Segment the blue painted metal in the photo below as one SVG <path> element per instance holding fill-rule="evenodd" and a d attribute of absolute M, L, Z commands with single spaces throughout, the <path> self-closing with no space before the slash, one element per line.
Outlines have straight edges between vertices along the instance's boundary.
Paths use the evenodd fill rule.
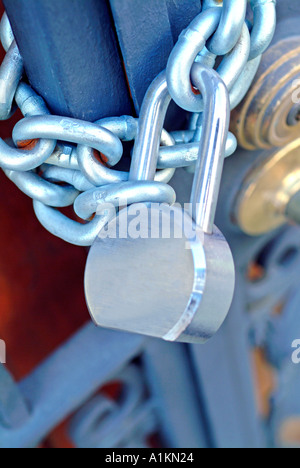
<path fill-rule="evenodd" d="M 170 26 L 166 2 L 161 0 L 139 1 L 110 0 L 113 15 L 122 53 L 127 76 L 136 110 L 139 110 L 141 104 L 146 91 L 156 76 L 165 68 L 169 54 L 173 46 L 173 38 Z"/>
<path fill-rule="evenodd" d="M 237 293 L 228 318 L 218 334 L 209 342 L 202 347 L 193 347 L 192 352 L 194 363 L 194 370 L 198 378 L 198 385 L 201 390 L 213 438 L 213 443 L 216 448 L 259 448 L 266 445 L 261 423 L 258 418 L 254 396 L 253 377 L 250 359 L 250 352 L 247 322 L 243 314 L 245 301 L 243 295 L 243 283 L 240 276 L 237 282 Z"/>
<path fill-rule="evenodd" d="M 131 104 L 116 38 L 110 16 L 110 12 L 105 1 L 91 0 L 45 0 L 41 1 L 31 0 L 5 0 L 4 4 L 10 20 L 17 43 L 24 61 L 26 71 L 30 82 L 33 87 L 46 101 L 52 113 L 92 121 L 105 117 L 131 114 Z"/>
<path fill-rule="evenodd" d="M 202 427 L 198 399 L 191 380 L 187 356 L 181 346 L 147 340 L 143 337 L 99 329 L 89 323 L 53 354 L 19 385 L 14 384 L 12 395 L 17 395 L 26 401 L 30 410 L 28 417 L 22 420 L 22 424 L 8 428 L 0 423 L 0 448 L 24 448 L 37 446 L 51 430 L 80 407 L 84 406 L 72 420 L 70 428 L 70 435 L 78 446 L 105 447 L 127 446 L 138 441 L 141 434 L 145 436 L 162 430 L 171 447 L 203 446 L 206 439 Z M 99 388 L 111 380 L 123 382 L 129 386 L 120 402 L 110 402 L 104 397 L 98 398 L 93 396 Z M 145 368 L 128 369 L 128 365 L 133 359 L 145 355 Z M 6 380 L 0 375 L 0 389 L 4 392 Z M 107 417 L 100 421 L 96 418 L 104 411 Z M 143 381 L 144 391 L 138 390 L 139 380 Z M 170 394 L 175 382 L 176 388 L 170 401 Z M 143 432 L 136 430 L 144 422 Z"/>
<path fill-rule="evenodd" d="M 145 341 L 142 337 L 116 333 L 97 329 L 91 322 L 80 331 L 55 353 L 51 355 L 48 359 L 20 384 L 19 388 L 30 409 L 30 418 L 22 425 L 12 430 L 7 429 L 0 425 L 0 448 L 23 448 L 36 446 L 48 434 L 50 430 L 87 400 L 105 383 L 115 376 L 133 358 L 140 352 Z"/>
<path fill-rule="evenodd" d="M 0 424 L 8 429 L 13 429 L 22 425 L 25 424 L 29 416 L 29 409 L 18 387 L 10 374 L 3 364 L 0 364 Z"/>
<path fill-rule="evenodd" d="M 171 30 L 172 32 L 174 43 L 175 44 L 180 34 L 201 11 L 201 0 L 166 0 Z"/>
<path fill-rule="evenodd" d="M 187 447 L 192 448 L 206 448 L 210 446 L 210 440 L 209 433 L 202 406 L 202 402 L 200 394 L 195 388 L 188 348 L 178 343 L 167 343 L 160 340 L 151 340 L 142 357 L 144 364 L 146 379 L 148 383 L 148 387 L 155 400 L 155 408 L 158 420 L 160 424 L 160 432 L 167 447 L 183 448 Z"/>
<path fill-rule="evenodd" d="M 115 23 L 132 96 L 136 110 L 139 111 L 145 93 L 152 81 L 166 66 L 169 55 L 179 34 L 190 22 L 193 17 L 201 11 L 201 2 L 197 0 L 181 0 L 177 1 L 171 0 L 135 0 L 130 2 L 122 0 L 110 0 L 111 7 Z"/>
<path fill-rule="evenodd" d="M 69 433 L 77 448 L 84 448 L 149 447 L 148 436 L 156 431 L 157 425 L 157 419 L 154 413 L 155 402 L 151 395 L 146 394 L 145 380 L 143 375 L 138 367 L 134 365 L 130 365 L 117 375 L 119 385 L 121 385 L 121 393 L 117 401 L 104 395 L 97 395 L 82 407 L 72 419 L 70 424 Z"/>

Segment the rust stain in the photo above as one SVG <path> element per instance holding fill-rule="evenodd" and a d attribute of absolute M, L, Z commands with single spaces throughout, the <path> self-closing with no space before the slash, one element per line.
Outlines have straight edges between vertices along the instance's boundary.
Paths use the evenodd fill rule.
<path fill-rule="evenodd" d="M 105 155 L 94 149 L 93 152 L 93 156 L 94 154 L 95 159 L 103 165 L 107 166 L 108 160 L 108 159 Z"/>
<path fill-rule="evenodd" d="M 271 397 L 276 388 L 277 384 L 277 378 L 275 369 L 271 366 L 267 360 L 264 350 L 261 348 L 255 348 L 252 352 L 252 359 L 254 375 L 255 391 L 257 405 L 259 413 L 263 418 L 267 418 L 270 414 L 271 408 Z"/>
<path fill-rule="evenodd" d="M 19 141 L 17 144 L 18 148 L 26 150 L 30 150 L 34 149 L 36 145 L 39 140 L 37 139 L 33 139 L 31 140 Z"/>

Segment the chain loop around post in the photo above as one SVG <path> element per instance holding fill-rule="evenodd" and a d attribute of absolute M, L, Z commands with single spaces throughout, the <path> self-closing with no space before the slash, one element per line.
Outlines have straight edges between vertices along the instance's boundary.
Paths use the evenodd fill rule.
<path fill-rule="evenodd" d="M 55 236 L 58 237 L 67 242 L 78 246 L 82 246 L 86 247 L 91 246 L 99 233 L 115 215 L 115 210 L 110 211 L 106 209 L 99 215 L 95 216 L 93 220 L 83 224 L 77 221 L 70 219 L 59 211 L 35 200 L 33 202 L 34 211 L 41 225 L 49 232 Z"/>
<path fill-rule="evenodd" d="M 112 166 L 116 165 L 121 159 L 123 152 L 123 148 L 120 139 L 110 131 L 96 124 L 75 119 L 50 115 L 48 116 L 37 116 L 23 119 L 16 124 L 13 131 L 13 141 L 17 144 L 21 141 L 43 138 L 47 137 L 56 140 L 61 140 L 82 145 L 87 145 L 102 153 L 107 159 L 108 164 Z"/>
<path fill-rule="evenodd" d="M 7 176 L 21 191 L 34 200 L 37 200 L 43 203 L 47 203 L 49 206 L 56 207 L 64 207 L 72 205 L 79 194 L 79 191 L 72 186 L 65 186 L 65 187 L 51 183 L 43 179 L 32 171 L 30 171 L 23 173 L 16 171 L 4 171 Z"/>
<path fill-rule="evenodd" d="M 253 80 L 259 65 L 262 53 L 271 42 L 276 21 L 275 0 L 250 0 L 253 11 L 253 26 L 250 32 L 245 21 L 247 0 L 204 0 L 202 11 L 182 33 L 170 56 L 167 67 L 165 89 L 179 106 L 193 113 L 190 127 L 181 131 L 171 132 L 162 131 L 155 181 L 143 182 L 129 179 L 129 173 L 113 169 L 123 156 L 123 142 L 134 141 L 142 124 L 141 120 L 130 116 L 111 117 L 92 123 L 70 118 L 51 115 L 43 99 L 27 83 L 20 81 L 25 74 L 22 59 L 15 41 L 8 17 L 4 13 L 0 25 L 0 39 L 7 54 L 0 68 L 0 119 L 8 119 L 18 105 L 25 119 L 18 122 L 13 131 L 13 143 L 0 140 L 0 166 L 13 183 L 33 200 L 34 210 L 39 221 L 49 232 L 75 245 L 90 246 L 100 231 L 116 214 L 119 200 L 126 198 L 126 203 L 152 202 L 173 204 L 175 200 L 175 193 L 168 183 L 172 178 L 177 167 L 193 166 L 199 158 L 199 143 L 203 126 L 203 98 L 192 85 L 191 77 L 196 68 L 195 62 L 209 68 L 216 68 L 230 92 L 231 109 L 235 107 L 244 97 Z M 74 204 L 75 213 L 81 218 L 82 223 L 68 218 L 57 209 Z M 227 140 L 225 156 L 229 157 L 235 151 L 237 144 L 236 138 L 230 133 Z M 159 143 L 160 134 L 155 141 Z"/>

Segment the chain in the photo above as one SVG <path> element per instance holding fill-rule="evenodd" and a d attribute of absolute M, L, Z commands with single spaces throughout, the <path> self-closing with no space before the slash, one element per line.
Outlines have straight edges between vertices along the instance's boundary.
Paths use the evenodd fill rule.
<path fill-rule="evenodd" d="M 0 139 L 0 166 L 8 177 L 20 190 L 33 199 L 34 211 L 41 224 L 50 232 L 70 243 L 82 246 L 90 246 L 99 232 L 116 213 L 107 207 L 107 203 L 117 206 L 119 200 L 126 198 L 129 203 L 145 201 L 171 204 L 175 202 L 175 193 L 168 184 L 178 167 L 193 168 L 199 156 L 199 143 L 202 133 L 204 104 L 202 95 L 196 93 L 191 84 L 194 62 L 213 69 L 218 62 L 217 70 L 229 90 L 231 108 L 236 107 L 245 96 L 254 78 L 261 60 L 261 55 L 269 45 L 274 33 L 276 22 L 275 0 L 250 0 L 250 9 L 253 13 L 253 23 L 246 20 L 248 0 L 204 0 L 202 11 L 181 35 L 170 56 L 167 67 L 166 78 L 170 97 L 182 108 L 191 113 L 189 129 L 169 133 L 165 130 L 156 138 L 161 140 L 156 174 L 153 182 L 139 182 L 129 179 L 129 173 L 113 169 L 123 156 L 123 142 L 135 141 L 135 146 L 146 143 L 138 140 L 139 129 L 143 126 L 142 120 L 129 116 L 108 118 L 92 123 L 70 118 L 51 115 L 43 99 L 27 84 L 22 80 L 24 73 L 23 61 L 13 35 L 7 15 L 3 15 L 0 26 L 0 38 L 6 54 L 0 69 L 0 120 L 7 120 L 18 106 L 24 117 L 13 129 L 12 140 L 7 142 Z M 234 153 L 237 146 L 236 138 L 229 132 L 226 148 L 226 158 Z M 68 218 L 57 209 L 72 205 L 81 222 Z"/>
<path fill-rule="evenodd" d="M 246 10 L 246 0 L 224 0 L 224 6 L 211 8 L 212 1 L 204 1 L 203 10 L 182 33 L 170 56 L 167 67 L 167 78 L 169 90 L 172 97 L 179 106 L 188 111 L 198 113 L 203 112 L 203 97 L 193 91 L 190 78 L 193 65 L 195 61 L 204 65 L 214 66 L 217 56 L 216 52 L 223 58 L 217 70 L 230 92 L 231 109 L 235 108 L 245 96 L 256 73 L 261 60 L 261 55 L 269 45 L 273 37 L 276 24 L 276 0 L 252 0 L 251 4 L 254 14 L 254 21 L 251 33 L 245 20 Z M 237 38 L 236 44 L 232 44 L 232 38 Z M 235 14 L 235 22 L 231 19 Z"/>

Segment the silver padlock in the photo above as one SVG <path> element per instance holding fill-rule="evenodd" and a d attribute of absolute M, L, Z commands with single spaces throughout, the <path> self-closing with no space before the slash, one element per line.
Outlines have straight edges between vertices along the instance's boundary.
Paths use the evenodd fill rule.
<path fill-rule="evenodd" d="M 105 238 L 100 234 L 90 250 L 85 273 L 85 287 L 87 303 L 94 321 L 100 326 L 162 338 L 171 341 L 202 343 L 214 335 L 223 322 L 229 310 L 233 295 L 235 279 L 233 259 L 229 246 L 221 233 L 213 224 L 218 196 L 229 123 L 229 102 L 227 89 L 220 77 L 212 70 L 196 64 L 193 69 L 194 83 L 203 94 L 205 104 L 204 125 L 200 145 L 199 157 L 193 185 L 191 200 L 191 216 L 176 206 L 148 204 L 140 219 L 141 224 L 148 222 L 146 237 L 130 238 L 128 229 L 125 236 L 109 236 L 110 231 L 116 235 L 116 227 L 129 225 L 130 207 L 120 210 L 117 218 L 108 225 Z M 164 72 L 152 84 L 145 98 L 141 112 L 139 130 L 134 149 L 130 175 L 131 180 L 153 180 L 156 168 L 160 138 L 166 113 L 170 100 Z M 157 228 L 157 223 L 152 220 L 160 220 L 161 225 L 166 220 L 171 220 L 170 236 L 164 236 Z M 183 225 L 182 220 L 187 221 L 188 235 L 177 236 L 174 228 Z"/>

